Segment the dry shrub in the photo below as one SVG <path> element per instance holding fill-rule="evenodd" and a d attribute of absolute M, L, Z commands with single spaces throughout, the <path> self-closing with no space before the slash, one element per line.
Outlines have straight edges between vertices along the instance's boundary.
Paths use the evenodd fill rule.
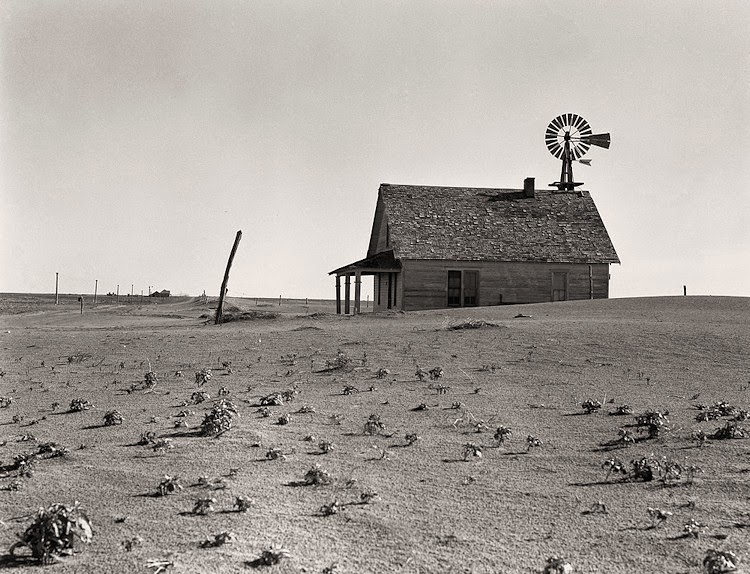
<path fill-rule="evenodd" d="M 197 391 L 192 393 L 190 399 L 193 404 L 199 404 L 211 399 L 210 394 L 204 391 Z"/>
<path fill-rule="evenodd" d="M 345 354 L 342 350 L 338 350 L 335 358 L 331 360 L 326 360 L 326 371 L 330 371 L 343 370 L 348 371 L 353 369 L 352 359 Z"/>
<path fill-rule="evenodd" d="M 739 562 L 739 559 L 735 553 L 730 551 L 723 551 L 712 549 L 707 550 L 702 563 L 707 574 L 724 574 L 737 571 Z"/>
<path fill-rule="evenodd" d="M 151 445 L 154 452 L 160 452 L 163 454 L 168 450 L 174 449 L 174 445 L 171 438 L 159 438 L 155 439 Z"/>
<path fill-rule="evenodd" d="M 275 546 L 270 547 L 272 548 L 264 549 L 261 554 L 257 559 L 247 562 L 247 565 L 252 567 L 271 566 L 278 564 L 284 558 L 289 557 L 289 552 L 282 548 Z"/>
<path fill-rule="evenodd" d="M 327 504 L 322 505 L 319 509 L 319 514 L 322 516 L 330 516 L 338 513 L 339 511 L 344 510 L 345 507 L 341 505 L 335 500 Z"/>
<path fill-rule="evenodd" d="M 591 414 L 601 409 L 602 405 L 600 401 L 591 399 L 589 399 L 581 403 L 581 407 L 582 407 L 586 414 Z"/>
<path fill-rule="evenodd" d="M 28 548 L 31 552 L 33 559 L 42 564 L 50 564 L 56 561 L 59 557 L 73 554 L 77 541 L 89 543 L 93 535 L 92 527 L 86 515 L 81 510 L 77 502 L 72 506 L 67 506 L 59 503 L 55 503 L 48 507 L 39 509 L 33 522 L 20 536 L 20 540 L 10 547 L 9 553 L 14 559 L 16 550 L 22 547 Z"/>
<path fill-rule="evenodd" d="M 385 430 L 385 424 L 380 420 L 380 416 L 376 414 L 371 414 L 367 422 L 365 423 L 363 431 L 365 435 L 372 435 L 379 434 Z"/>
<path fill-rule="evenodd" d="M 493 438 L 497 441 L 499 445 L 503 445 L 508 439 L 512 434 L 512 430 L 508 427 L 501 425 L 496 430 Z"/>
<path fill-rule="evenodd" d="M 432 381 L 436 381 L 440 379 L 444 374 L 444 371 L 442 367 L 438 366 L 435 367 L 429 371 L 430 378 Z"/>
<path fill-rule="evenodd" d="M 278 319 L 281 315 L 279 313 L 268 311 L 262 311 L 250 310 L 252 311 L 236 312 L 228 312 L 224 311 L 222 315 L 222 322 L 225 323 L 236 321 L 272 320 Z"/>
<path fill-rule="evenodd" d="M 196 500 L 193 508 L 192 513 L 195 514 L 205 515 L 213 511 L 214 509 L 213 505 L 216 503 L 216 499 L 206 497 L 208 498 L 201 498 Z"/>
<path fill-rule="evenodd" d="M 626 404 L 616 407 L 615 411 L 610 411 L 608 415 L 615 416 L 624 416 L 633 414 L 633 410 L 631 406 Z"/>
<path fill-rule="evenodd" d="M 219 436 L 231 429 L 233 422 L 233 418 L 238 414 L 233 404 L 225 399 L 222 399 L 214 406 L 210 413 L 206 414 L 200 428 L 200 436 Z"/>
<path fill-rule="evenodd" d="M 332 479 L 329 473 L 321 468 L 319 464 L 314 464 L 307 472 L 304 477 L 303 482 L 306 485 L 318 486 L 323 485 L 327 485 L 331 483 Z"/>
<path fill-rule="evenodd" d="M 104 424 L 105 426 L 109 426 L 120 425 L 123 423 L 123 418 L 120 412 L 116 410 L 112 410 L 106 412 L 103 418 Z"/>
<path fill-rule="evenodd" d="M 648 515 L 651 521 L 651 527 L 655 528 L 665 523 L 673 514 L 671 511 L 667 511 L 654 507 L 648 507 L 647 510 Z"/>
<path fill-rule="evenodd" d="M 547 559 L 545 566 L 543 570 L 543 574 L 572 574 L 573 570 L 572 565 L 563 559 L 558 557 L 551 557 Z"/>
<path fill-rule="evenodd" d="M 532 435 L 528 435 L 527 438 L 527 452 L 531 450 L 532 448 L 541 447 L 542 445 L 542 441 L 536 437 Z"/>
<path fill-rule="evenodd" d="M 78 412 L 92 408 L 93 406 L 88 400 L 81 398 L 76 398 L 71 401 L 69 409 L 73 412 Z"/>
<path fill-rule="evenodd" d="M 407 433 L 405 436 L 405 440 L 407 444 L 407 446 L 410 446 L 416 443 L 422 437 L 420 437 L 415 433 Z"/>
<path fill-rule="evenodd" d="M 202 386 L 210 381 L 212 377 L 212 373 L 210 368 L 206 368 L 195 372 L 195 381 L 197 386 Z"/>
<path fill-rule="evenodd" d="M 661 411 L 648 410 L 641 415 L 636 416 L 636 424 L 641 431 L 645 429 L 648 432 L 649 438 L 655 438 L 661 435 L 663 431 L 670 431 L 668 416 L 668 411 L 661 412 Z"/>
<path fill-rule="evenodd" d="M 482 320 L 475 319 L 473 320 L 468 320 L 458 324 L 447 327 L 447 330 L 457 330 L 474 329 L 478 329 L 486 327 L 497 327 L 500 325 Z"/>
<path fill-rule="evenodd" d="M 67 447 L 54 442 L 46 442 L 38 445 L 37 455 L 41 457 L 51 458 L 62 457 L 68 455 L 70 451 Z"/>
<path fill-rule="evenodd" d="M 633 480 L 638 480 L 647 482 L 652 481 L 659 471 L 659 461 L 652 456 L 644 457 L 646 456 L 636 459 L 631 460 L 632 474 Z"/>
<path fill-rule="evenodd" d="M 716 429 L 711 438 L 718 440 L 724 440 L 740 438 L 744 438 L 747 436 L 747 432 L 744 427 L 738 426 L 736 422 L 726 422 L 725 426 Z"/>
<path fill-rule="evenodd" d="M 201 548 L 207 548 L 218 547 L 226 544 L 234 540 L 235 536 L 233 533 L 227 531 L 223 531 L 215 535 L 213 539 L 209 539 L 205 540 L 200 544 Z"/>
<path fill-rule="evenodd" d="M 619 474 L 627 475 L 628 471 L 625 464 L 622 460 L 617 457 L 612 457 L 602 462 L 602 468 L 607 469 L 607 474 L 604 480 L 607 480 L 612 473 Z"/>
<path fill-rule="evenodd" d="M 463 458 L 465 461 L 472 457 L 478 458 L 482 458 L 483 455 L 481 446 L 471 442 L 469 442 L 464 445 L 463 450 Z"/>
<path fill-rule="evenodd" d="M 179 483 L 180 479 L 177 477 L 173 477 L 169 475 L 164 475 L 164 477 L 157 487 L 157 491 L 159 496 L 165 496 L 169 494 L 173 494 L 183 489 L 183 486 Z"/>
<path fill-rule="evenodd" d="M 266 453 L 266 458 L 270 460 L 285 460 L 286 458 L 283 452 L 280 448 L 269 448 Z"/>
<path fill-rule="evenodd" d="M 283 406 L 284 402 L 284 398 L 280 392 L 275 392 L 260 398 L 260 406 Z"/>
<path fill-rule="evenodd" d="M 154 388 L 158 382 L 158 378 L 155 372 L 149 370 L 144 376 L 144 387 L 149 390 Z"/>
<path fill-rule="evenodd" d="M 324 440 L 320 442 L 318 446 L 321 453 L 327 453 L 331 452 L 334 448 L 334 446 L 332 442 L 325 440 Z"/>
<path fill-rule="evenodd" d="M 142 446 L 153 445 L 157 439 L 155 431 L 148 431 L 142 432 L 137 444 Z"/>
<path fill-rule="evenodd" d="M 238 512 L 246 512 L 252 507 L 253 501 L 251 498 L 242 496 L 237 496 L 234 503 L 233 508 Z"/>

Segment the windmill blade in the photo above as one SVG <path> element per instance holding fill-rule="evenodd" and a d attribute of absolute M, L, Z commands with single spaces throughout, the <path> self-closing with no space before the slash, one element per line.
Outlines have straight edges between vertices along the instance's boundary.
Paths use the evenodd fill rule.
<path fill-rule="evenodd" d="M 581 137 L 581 141 L 603 148 L 608 149 L 611 141 L 609 132 L 604 134 L 595 134 Z"/>
<path fill-rule="evenodd" d="M 548 144 L 548 148 L 549 150 L 552 154 L 553 155 L 559 159 L 562 158 L 563 150 L 563 148 L 559 143 L 555 142 L 551 144 Z"/>
<path fill-rule="evenodd" d="M 577 143 L 573 143 L 571 146 L 573 158 L 575 160 L 577 160 L 583 156 L 588 150 L 590 146 L 587 143 L 579 142 Z"/>
<path fill-rule="evenodd" d="M 574 126 L 580 135 L 589 135 L 591 132 L 590 126 L 588 124 L 585 119 L 580 116 L 575 115 L 575 121 Z"/>
<path fill-rule="evenodd" d="M 548 127 L 548 129 L 552 129 L 556 134 L 564 125 L 564 121 L 561 115 L 552 120 Z"/>

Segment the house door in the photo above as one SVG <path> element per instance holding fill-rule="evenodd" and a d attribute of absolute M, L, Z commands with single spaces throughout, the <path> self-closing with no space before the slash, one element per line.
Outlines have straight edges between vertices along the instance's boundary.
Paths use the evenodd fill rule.
<path fill-rule="evenodd" d="M 567 272 L 552 272 L 552 301 L 567 301 Z"/>

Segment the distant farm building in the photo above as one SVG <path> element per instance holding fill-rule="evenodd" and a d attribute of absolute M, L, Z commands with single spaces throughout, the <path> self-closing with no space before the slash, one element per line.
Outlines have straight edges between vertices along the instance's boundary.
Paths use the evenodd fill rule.
<path fill-rule="evenodd" d="M 329 272 L 336 277 L 337 312 L 341 313 L 341 278 L 344 278 L 344 313 L 360 312 L 361 276 L 374 276 L 374 310 L 415 310 L 603 298 L 609 295 L 609 265 L 620 261 L 591 196 L 587 191 L 535 190 L 533 178 L 526 178 L 523 189 L 468 188 L 381 184 L 366 258 Z M 350 305 L 352 277 L 354 281 L 354 308 Z"/>
<path fill-rule="evenodd" d="M 166 290 L 159 291 L 155 291 L 150 294 L 150 297 L 170 297 L 171 292 L 170 291 L 165 289 Z"/>

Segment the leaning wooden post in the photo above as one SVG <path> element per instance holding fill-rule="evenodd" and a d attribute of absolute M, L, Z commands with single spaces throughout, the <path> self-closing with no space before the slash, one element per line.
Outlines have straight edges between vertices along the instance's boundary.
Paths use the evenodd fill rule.
<path fill-rule="evenodd" d="M 58 285 L 59 279 L 59 272 L 56 272 L 56 277 L 55 296 L 55 305 L 58 305 L 59 303 Z"/>
<path fill-rule="evenodd" d="M 220 291 L 218 304 L 215 319 L 215 324 L 217 325 L 221 324 L 223 312 L 223 304 L 229 278 L 230 269 L 237 249 L 242 236 L 241 230 L 237 232 L 233 246 L 231 250 Z"/>
<path fill-rule="evenodd" d="M 94 306 L 96 306 L 97 302 L 98 284 L 98 279 L 96 279 L 95 282 L 94 301 Z"/>

